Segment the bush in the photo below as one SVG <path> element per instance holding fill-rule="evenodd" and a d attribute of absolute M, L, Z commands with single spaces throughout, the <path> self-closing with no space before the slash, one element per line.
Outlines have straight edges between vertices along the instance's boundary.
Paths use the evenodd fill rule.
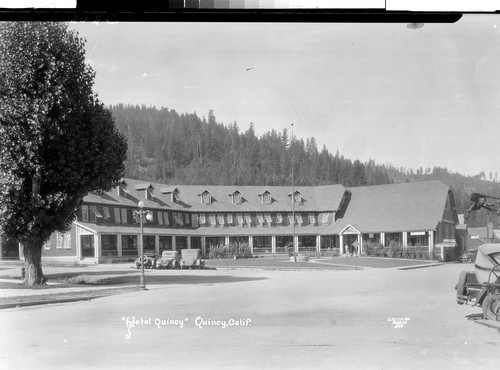
<path fill-rule="evenodd" d="M 252 258 L 251 250 L 247 243 L 231 243 L 233 244 L 226 245 L 210 246 L 209 258 L 214 259 L 222 259 L 243 258 Z"/>

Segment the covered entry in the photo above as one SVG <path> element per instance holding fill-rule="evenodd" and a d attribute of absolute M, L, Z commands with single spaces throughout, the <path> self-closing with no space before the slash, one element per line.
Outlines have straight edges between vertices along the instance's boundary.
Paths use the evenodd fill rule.
<path fill-rule="evenodd" d="M 360 255 L 363 251 L 362 238 L 362 233 L 355 227 L 351 225 L 347 225 L 339 234 L 340 244 L 340 253 L 343 254 L 347 253 L 352 254 L 356 254 Z"/>

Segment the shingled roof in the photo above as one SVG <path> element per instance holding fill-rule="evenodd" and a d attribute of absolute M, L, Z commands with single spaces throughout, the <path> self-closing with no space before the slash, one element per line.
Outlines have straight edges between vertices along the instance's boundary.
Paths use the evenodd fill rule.
<path fill-rule="evenodd" d="M 122 188 L 126 190 L 126 197 L 118 195 L 118 191 L 115 189 L 102 195 L 91 193 L 84 198 L 84 202 L 93 203 L 136 207 L 139 200 L 145 201 L 145 207 L 155 209 L 161 208 L 166 209 L 196 212 L 291 212 L 291 187 L 285 186 L 246 186 L 192 185 L 170 185 L 155 183 L 146 183 L 151 186 L 150 191 L 154 199 L 145 199 L 143 190 L 145 182 L 131 179 L 123 179 Z M 327 185 L 323 186 L 296 186 L 295 190 L 302 194 L 302 204 L 294 206 L 297 212 L 312 212 L 337 211 L 345 192 L 345 188 L 341 185 Z M 165 188 L 178 189 L 178 202 L 172 202 L 170 195 L 165 193 Z M 203 204 L 200 199 L 200 195 L 205 191 L 210 192 L 212 200 L 211 204 Z M 269 204 L 262 204 L 261 195 L 268 190 L 272 195 L 273 201 Z M 243 200 L 242 204 L 233 204 L 231 195 L 237 191 L 241 193 Z"/>
<path fill-rule="evenodd" d="M 347 225 L 351 225 L 363 233 L 390 232 L 398 232 L 410 230 L 434 230 L 443 218 L 443 212 L 447 203 L 449 187 L 438 181 L 427 181 L 385 185 L 348 188 L 352 193 L 351 199 L 343 218 L 336 222 L 336 232 L 342 231 Z"/>

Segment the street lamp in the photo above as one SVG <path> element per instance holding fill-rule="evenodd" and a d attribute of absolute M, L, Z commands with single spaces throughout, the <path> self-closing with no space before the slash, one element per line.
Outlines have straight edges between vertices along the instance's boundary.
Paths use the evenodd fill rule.
<path fill-rule="evenodd" d="M 140 288 L 146 289 L 145 277 L 144 266 L 145 262 L 144 257 L 144 243 L 143 230 L 144 216 L 150 222 L 153 218 L 151 214 L 150 215 L 148 210 L 144 210 L 145 203 L 143 201 L 139 201 L 138 204 L 139 210 L 133 212 L 135 216 L 139 216 L 140 224 L 140 252 L 139 250 L 141 265 Z"/>
<path fill-rule="evenodd" d="M 297 262 L 297 255 L 295 249 L 295 197 L 294 176 L 294 150 L 293 143 L 294 139 L 293 134 L 293 128 L 294 124 L 292 122 L 291 127 L 291 163 L 292 167 L 291 169 L 292 191 L 292 217 L 293 221 L 292 228 L 292 242 L 293 250 L 294 262 Z"/>

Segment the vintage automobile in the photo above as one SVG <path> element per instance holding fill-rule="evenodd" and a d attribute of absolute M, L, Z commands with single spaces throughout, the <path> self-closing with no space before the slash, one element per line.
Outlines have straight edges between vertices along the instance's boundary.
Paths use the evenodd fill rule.
<path fill-rule="evenodd" d="M 488 243 L 479 246 L 475 261 L 475 267 L 474 271 L 463 271 L 459 274 L 459 278 L 456 287 L 457 303 L 461 305 L 470 303 L 476 306 L 481 306 L 483 313 L 480 319 L 473 320 L 477 323 L 496 329 L 500 334 L 500 243 Z M 470 212 L 483 208 L 495 214 L 500 215 L 500 208 L 494 203 L 500 201 L 500 198 L 474 193 L 471 197 L 469 204 L 464 216 L 467 220 Z"/>
<path fill-rule="evenodd" d="M 163 251 L 161 256 L 162 257 L 157 260 L 156 264 L 156 268 L 159 269 L 176 269 L 180 268 L 180 261 L 179 252 L 175 251 Z"/>
<path fill-rule="evenodd" d="M 201 259 L 200 254 L 201 256 L 201 253 L 199 249 L 182 249 L 181 252 L 181 268 L 192 268 L 203 269 L 205 264 L 205 261 Z"/>
<path fill-rule="evenodd" d="M 475 322 L 494 328 L 500 333 L 500 243 L 483 244 L 479 248 L 474 271 L 462 271 L 459 275 L 458 282 L 456 286 L 457 293 L 457 303 L 461 305 L 466 304 L 471 304 L 482 307 L 483 315 L 482 320 L 476 320 Z"/>
<path fill-rule="evenodd" d="M 460 258 L 461 262 L 467 263 L 471 263 L 475 262 L 477 256 L 478 250 L 479 249 L 469 249 L 471 250 L 467 250 L 465 253 L 464 252 Z"/>
<path fill-rule="evenodd" d="M 148 269 L 152 268 L 156 268 L 157 256 L 157 255 L 156 251 L 144 251 L 143 256 L 143 258 L 139 257 L 135 260 L 135 264 L 137 269 L 140 269 L 143 262 L 144 260 L 144 268 Z"/>

